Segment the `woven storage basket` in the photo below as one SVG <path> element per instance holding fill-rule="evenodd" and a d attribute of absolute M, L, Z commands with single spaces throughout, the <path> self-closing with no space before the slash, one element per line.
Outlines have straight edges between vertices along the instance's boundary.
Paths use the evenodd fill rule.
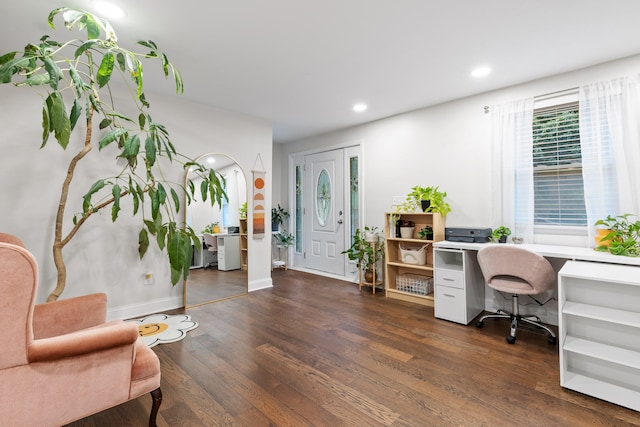
<path fill-rule="evenodd" d="M 421 265 L 426 265 L 427 249 L 430 244 L 426 244 L 419 247 L 412 247 L 400 245 L 400 256 L 401 262 L 406 264 Z"/>
<path fill-rule="evenodd" d="M 396 289 L 400 291 L 421 295 L 427 295 L 433 292 L 433 278 L 427 276 L 405 273 L 406 274 L 401 274 L 396 277 Z"/>

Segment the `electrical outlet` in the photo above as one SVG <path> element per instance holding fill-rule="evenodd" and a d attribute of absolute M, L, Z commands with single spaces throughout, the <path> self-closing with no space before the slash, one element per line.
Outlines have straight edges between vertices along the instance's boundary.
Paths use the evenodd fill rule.
<path fill-rule="evenodd" d="M 144 274 L 144 284 L 147 285 L 152 285 L 153 283 L 153 274 L 149 272 Z"/>
<path fill-rule="evenodd" d="M 405 197 L 403 196 L 392 196 L 392 201 L 391 205 L 394 206 L 398 206 L 403 204 L 405 200 Z"/>

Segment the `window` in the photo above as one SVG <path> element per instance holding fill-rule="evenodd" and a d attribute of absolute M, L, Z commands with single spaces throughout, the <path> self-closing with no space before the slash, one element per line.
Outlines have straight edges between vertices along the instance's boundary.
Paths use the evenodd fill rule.
<path fill-rule="evenodd" d="M 359 185 L 358 176 L 359 178 L 358 163 L 359 159 L 358 156 L 354 156 L 348 158 L 349 176 L 349 187 L 350 231 L 350 244 L 352 244 L 356 231 L 360 225 L 359 219 L 360 215 L 359 202 L 360 202 Z"/>
<path fill-rule="evenodd" d="M 535 109 L 533 117 L 533 168 L 534 202 L 534 226 L 582 227 L 587 225 L 583 179 L 579 124 L 579 108 L 578 101 L 564 104 Z"/>

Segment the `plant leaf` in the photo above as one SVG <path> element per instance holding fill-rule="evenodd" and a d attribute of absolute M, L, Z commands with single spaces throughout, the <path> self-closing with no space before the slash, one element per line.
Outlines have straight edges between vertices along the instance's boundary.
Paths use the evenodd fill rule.
<path fill-rule="evenodd" d="M 61 147 L 65 150 L 68 145 L 71 131 L 70 121 L 66 113 L 63 99 L 59 92 L 52 92 L 47 98 L 45 102 L 47 109 L 48 107 L 49 125 L 50 130 L 54 132 L 56 139 Z"/>
<path fill-rule="evenodd" d="M 118 216 L 118 214 L 120 210 L 120 204 L 121 190 L 119 185 L 118 184 L 114 184 L 112 188 L 112 195 L 114 199 L 112 207 L 112 222 L 115 222 Z"/>
<path fill-rule="evenodd" d="M 116 128 L 106 133 L 100 140 L 98 145 L 100 150 L 101 150 L 113 142 L 117 140 L 127 131 L 121 128 Z"/>
<path fill-rule="evenodd" d="M 100 190 L 105 187 L 105 182 L 102 178 L 94 183 L 90 189 L 83 197 L 83 211 L 85 214 L 89 211 L 91 204 L 90 205 L 91 200 L 91 196 Z"/>
<path fill-rule="evenodd" d="M 72 131 L 75 127 L 77 121 L 81 115 L 82 111 L 82 107 L 79 100 L 76 98 L 74 101 L 70 115 L 70 122 L 71 129 Z"/>
<path fill-rule="evenodd" d="M 104 87 L 109 81 L 111 77 L 113 71 L 114 65 L 114 55 L 112 51 L 107 51 L 104 55 L 102 59 L 101 64 L 98 71 L 97 78 L 97 82 L 100 88 Z"/>
<path fill-rule="evenodd" d="M 147 252 L 149 245 L 149 239 L 147 231 L 143 228 L 140 231 L 139 235 L 138 246 L 138 250 L 140 259 L 142 259 L 146 252 Z"/>

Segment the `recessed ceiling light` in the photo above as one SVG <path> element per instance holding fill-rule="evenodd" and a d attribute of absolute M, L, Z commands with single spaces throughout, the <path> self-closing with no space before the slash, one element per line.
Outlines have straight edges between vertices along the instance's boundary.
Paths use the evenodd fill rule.
<path fill-rule="evenodd" d="M 486 76 L 491 73 L 491 69 L 488 67 L 484 66 L 474 69 L 471 73 L 472 76 L 477 78 Z"/>
<path fill-rule="evenodd" d="M 97 1 L 93 3 L 97 12 L 101 17 L 109 19 L 120 19 L 125 18 L 126 14 L 123 9 L 116 5 L 110 2 L 104 1 Z"/>
<path fill-rule="evenodd" d="M 357 112 L 362 112 L 366 110 L 367 109 L 367 105 L 363 103 L 358 103 L 353 106 L 353 110 Z"/>

